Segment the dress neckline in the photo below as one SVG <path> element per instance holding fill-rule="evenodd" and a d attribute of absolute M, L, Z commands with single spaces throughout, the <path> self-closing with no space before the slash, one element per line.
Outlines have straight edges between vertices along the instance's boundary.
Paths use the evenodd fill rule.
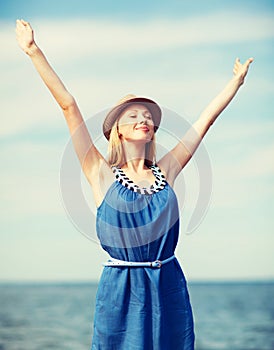
<path fill-rule="evenodd" d="M 154 176 L 155 176 L 155 181 L 151 186 L 146 188 L 144 187 L 140 187 L 127 177 L 123 170 L 119 167 L 117 166 L 113 166 L 112 169 L 117 181 L 122 185 L 128 189 L 134 192 L 141 194 L 145 194 L 147 195 L 152 194 L 158 192 L 164 188 L 166 184 L 166 180 L 160 169 L 157 165 L 153 165 L 149 167 L 152 171 Z"/>

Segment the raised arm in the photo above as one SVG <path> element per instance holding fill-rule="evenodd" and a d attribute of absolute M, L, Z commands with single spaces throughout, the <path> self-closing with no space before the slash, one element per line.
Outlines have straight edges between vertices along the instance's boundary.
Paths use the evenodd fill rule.
<path fill-rule="evenodd" d="M 37 71 L 42 79 L 61 108 L 65 117 L 77 155 L 81 164 L 83 171 L 91 185 L 97 185 L 97 181 L 94 180 L 99 178 L 99 171 L 100 167 L 104 161 L 104 159 L 93 143 L 90 136 L 82 116 L 75 100 L 71 94 L 68 91 L 47 60 L 44 54 L 35 42 L 33 31 L 29 23 L 23 20 L 17 20 L 16 25 L 16 32 L 18 44 L 22 49 L 31 59 Z"/>
<path fill-rule="evenodd" d="M 167 178 L 170 184 L 173 184 L 177 176 L 191 158 L 205 135 L 211 126 L 220 114 L 232 100 L 243 83 L 253 58 L 249 58 L 244 64 L 241 64 L 239 59 L 237 58 L 234 65 L 232 78 L 225 87 L 210 103 L 201 114 L 198 119 L 186 133 L 178 144 L 158 162 L 159 165 L 166 173 Z"/>

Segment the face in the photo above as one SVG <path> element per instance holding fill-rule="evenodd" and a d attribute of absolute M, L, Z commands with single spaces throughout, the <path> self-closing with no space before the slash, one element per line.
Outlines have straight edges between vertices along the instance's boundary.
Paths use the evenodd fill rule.
<path fill-rule="evenodd" d="M 154 132 L 154 125 L 151 113 L 144 105 L 136 104 L 132 104 L 123 111 L 118 121 L 118 130 L 120 138 L 126 141 L 145 142 L 145 143 L 149 142 L 153 138 Z"/>

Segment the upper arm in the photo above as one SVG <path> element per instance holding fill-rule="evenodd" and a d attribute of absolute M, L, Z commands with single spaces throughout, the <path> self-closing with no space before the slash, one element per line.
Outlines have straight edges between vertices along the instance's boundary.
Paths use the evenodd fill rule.
<path fill-rule="evenodd" d="M 71 98 L 63 109 L 63 111 L 69 130 L 74 148 L 81 165 L 83 171 L 88 180 L 92 184 L 98 181 L 100 167 L 104 161 L 105 162 L 104 158 L 93 143 L 85 122 L 78 107 L 76 102 L 72 96 Z"/>
<path fill-rule="evenodd" d="M 199 118 L 189 129 L 175 147 L 160 159 L 158 163 L 159 167 L 163 170 L 166 175 L 167 181 L 172 185 L 178 175 L 186 165 L 192 157 L 202 140 L 211 125 L 207 122 L 202 119 L 204 118 Z"/>

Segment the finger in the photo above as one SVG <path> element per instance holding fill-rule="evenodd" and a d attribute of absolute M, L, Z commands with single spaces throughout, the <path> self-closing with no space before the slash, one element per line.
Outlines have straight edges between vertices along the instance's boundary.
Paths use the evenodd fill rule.
<path fill-rule="evenodd" d="M 23 22 L 22 24 L 21 20 L 17 19 L 16 22 L 17 27 L 21 28 L 24 27 Z"/>
<path fill-rule="evenodd" d="M 26 27 L 30 28 L 31 29 L 30 23 L 22 19 L 21 18 L 21 23 Z"/>
<path fill-rule="evenodd" d="M 240 61 L 239 57 L 238 59 L 237 57 L 235 61 L 234 67 L 239 68 L 241 64 Z"/>
<path fill-rule="evenodd" d="M 235 67 L 238 69 L 241 65 L 241 64 L 237 62 L 236 64 L 235 62 Z"/>
<path fill-rule="evenodd" d="M 249 64 L 253 62 L 254 60 L 254 58 L 252 57 L 248 59 L 249 63 Z"/>
<path fill-rule="evenodd" d="M 251 58 L 247 59 L 244 65 L 247 67 L 249 67 L 249 65 L 253 62 L 254 58 Z"/>
<path fill-rule="evenodd" d="M 18 22 L 20 23 L 20 27 L 23 29 L 29 30 L 31 31 L 33 30 L 29 22 L 25 21 L 22 19 Z"/>

